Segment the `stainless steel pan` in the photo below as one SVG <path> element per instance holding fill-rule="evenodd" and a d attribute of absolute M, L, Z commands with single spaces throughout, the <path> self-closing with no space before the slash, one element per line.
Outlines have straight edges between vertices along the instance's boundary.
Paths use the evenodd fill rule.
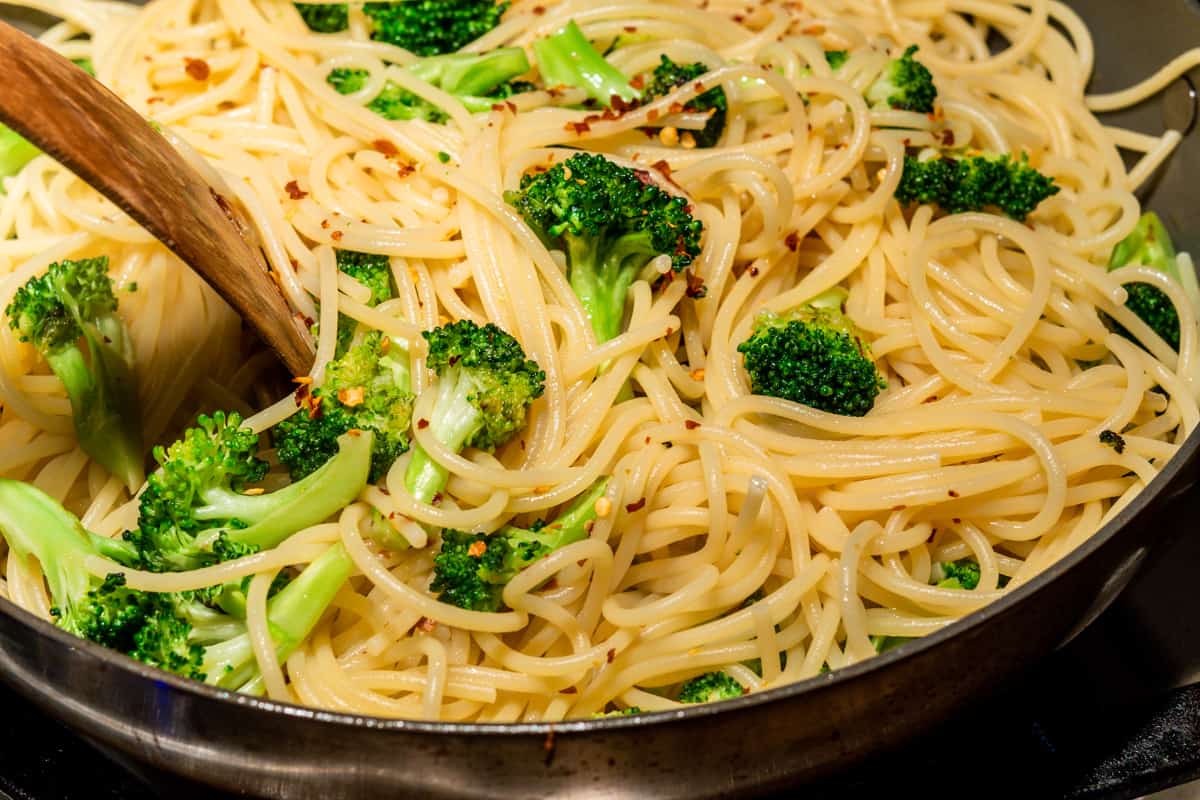
<path fill-rule="evenodd" d="M 282 798 L 451 797 L 623 796 L 698 797 L 760 792 L 796 784 L 848 766 L 865 755 L 913 737 L 1059 645 L 1092 620 L 1126 584 L 1150 550 L 1168 532 L 1188 524 L 1170 516 L 1170 498 L 1195 482 L 1199 432 L 1148 489 L 1082 548 L 1026 586 L 947 629 L 856 666 L 800 683 L 722 703 L 675 712 L 553 725 L 492 726 L 395 721 L 322 712 L 229 694 L 152 670 L 62 632 L 5 601 L 0 601 L 0 675 L 20 692 L 99 743 L 183 776 L 242 793 Z M 1171 56 L 1200 43 L 1200 8 L 1194 0 L 1148 0 L 1137 6 L 1117 0 L 1077 0 L 1072 4 L 1091 25 L 1097 44 L 1097 88 L 1117 88 L 1150 73 Z M 1200 213 L 1192 187 L 1200 182 L 1200 143 L 1191 135 L 1155 182 L 1147 201 L 1163 215 L 1184 249 L 1200 253 Z M 1114 119 L 1154 132 L 1165 123 L 1189 126 L 1196 109 L 1190 88 L 1183 81 L 1164 96 Z"/>

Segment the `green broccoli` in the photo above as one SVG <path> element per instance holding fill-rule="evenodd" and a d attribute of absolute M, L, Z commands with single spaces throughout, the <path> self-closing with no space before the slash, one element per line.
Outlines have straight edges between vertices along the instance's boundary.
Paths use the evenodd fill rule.
<path fill-rule="evenodd" d="M 697 113 L 709 112 L 709 119 L 702 130 L 681 132 L 681 137 L 690 136 L 697 147 L 707 148 L 716 146 L 725 128 L 728 107 L 726 95 L 722 87 L 718 86 L 702 93 L 687 103 L 683 111 Z M 644 82 L 643 99 L 647 101 L 667 95 L 709 71 L 708 67 L 701 62 L 686 65 L 678 64 L 662 54 L 660 63 Z"/>
<path fill-rule="evenodd" d="M 17 291 L 6 311 L 11 327 L 18 332 L 20 339 L 35 346 L 64 385 L 70 401 L 76 434 L 83 450 L 125 484 L 132 493 L 144 481 L 144 458 L 135 369 L 135 353 L 125 325 L 117 313 L 117 301 L 108 271 L 108 258 L 102 257 L 79 260 L 65 260 L 51 265 L 45 274 L 31 279 Z"/>
<path fill-rule="evenodd" d="M 1021 222 L 1045 199 L 1058 193 L 1059 189 L 1052 178 L 1044 175 L 1029 165 L 1027 156 L 1023 154 L 1019 159 L 1006 155 L 985 154 L 965 157 L 939 157 L 927 160 L 906 156 L 900 182 L 894 196 L 903 204 L 936 204 L 949 213 L 980 211 L 993 207 Z"/>
<path fill-rule="evenodd" d="M 247 488 L 265 476 L 268 464 L 257 457 L 258 435 L 243 426 L 240 414 L 219 412 L 198 418 L 197 424 L 168 448 L 155 447 L 155 457 L 162 468 L 150 478 L 140 498 L 138 527 L 124 534 L 128 555 L 117 560 L 153 571 L 184 571 L 235 558 L 275 546 L 295 532 L 325 520 L 354 500 L 367 484 L 374 436 L 370 430 L 351 430 L 337 439 L 338 453 L 306 478 L 269 494 Z"/>
<path fill-rule="evenodd" d="M 158 593 L 128 589 L 122 572 L 101 579 L 92 575 L 85 565 L 89 556 L 105 554 L 101 538 L 85 531 L 78 520 L 52 498 L 28 484 L 0 478 L 0 531 L 15 556 L 37 561 L 45 574 L 54 606 L 51 611 L 60 628 L 158 668 L 224 688 L 261 694 L 261 677 L 244 623 L 201 602 L 204 592 Z M 268 602 L 268 618 L 279 658 L 284 659 L 307 637 L 354 568 L 352 561 L 339 543 L 325 552 Z"/>
<path fill-rule="evenodd" d="M 1112 430 L 1105 430 L 1100 432 L 1098 438 L 1101 443 L 1114 449 L 1116 453 L 1123 454 L 1126 447 L 1126 443 L 1124 437 Z"/>
<path fill-rule="evenodd" d="M 804 305 L 783 315 L 764 312 L 756 319 L 751 336 L 739 345 L 754 394 L 778 397 L 831 413 L 850 416 L 862 416 L 872 409 L 876 396 L 887 386 L 870 356 L 870 348 L 853 323 L 841 310 L 847 292 L 836 287 Z"/>
<path fill-rule="evenodd" d="M 1140 218 L 1133 231 L 1113 248 L 1108 265 L 1109 271 L 1132 264 L 1148 266 L 1164 273 L 1178 284 L 1181 278 L 1172 241 L 1158 215 L 1153 212 L 1146 212 Z M 1144 322 L 1173 349 L 1178 351 L 1180 343 L 1180 323 L 1177 310 L 1167 295 L 1153 285 L 1142 283 L 1125 284 L 1128 297 L 1125 306 Z M 1128 331 L 1105 315 L 1107 321 L 1118 334 L 1136 341 Z"/>
<path fill-rule="evenodd" d="M 913 639 L 915 637 L 893 636 L 871 636 L 870 639 L 877 653 L 883 653 L 895 648 Z"/>
<path fill-rule="evenodd" d="M 631 706 L 623 709 L 616 709 L 608 711 L 596 712 L 592 714 L 592 719 L 614 718 L 619 717 L 630 716 L 644 713 L 640 707 L 635 706 Z"/>
<path fill-rule="evenodd" d="M 363 340 L 327 366 L 325 382 L 312 392 L 309 407 L 280 422 L 272 431 L 279 461 L 288 468 L 293 480 L 300 480 L 317 471 L 338 453 L 340 438 L 352 429 L 371 431 L 374 435 L 369 480 L 375 482 L 383 477 L 396 459 L 408 450 L 413 398 L 407 353 L 378 331 L 371 331 Z"/>
<path fill-rule="evenodd" d="M 577 24 L 572 20 L 563 29 L 549 37 L 535 41 L 533 47 L 542 82 L 547 87 L 567 86 L 584 90 L 591 99 L 605 106 L 614 105 L 613 98 L 619 98 L 618 103 L 628 104 L 640 99 L 639 92 L 631 86 L 626 76 L 614 67 L 593 47 Z"/>
<path fill-rule="evenodd" d="M 979 584 L 981 572 L 978 562 L 973 559 L 963 559 L 952 562 L 940 562 L 933 565 L 930 582 L 940 588 L 947 588 L 969 590 L 974 590 Z"/>
<path fill-rule="evenodd" d="M 528 85 L 512 80 L 530 70 L 528 59 L 520 47 L 508 47 L 481 54 L 456 54 L 426 58 L 408 65 L 406 69 L 425 82 L 454 96 L 472 113 L 487 112 L 500 99 L 498 95 L 508 96 L 526 89 Z M 388 120 L 422 119 L 440 124 L 449 118 L 444 111 L 428 101 L 388 80 L 366 107 Z M 330 72 L 326 79 L 339 93 L 350 94 L 363 88 L 369 76 L 366 70 L 339 68 Z"/>
<path fill-rule="evenodd" d="M 34 158 L 41 153 L 39 149 L 14 130 L 5 125 L 0 124 L 0 179 L 15 176 Z M 74 63 L 91 76 L 95 76 L 95 70 L 92 60 L 88 58 L 72 59 Z"/>
<path fill-rule="evenodd" d="M 722 671 L 716 671 L 703 674 L 684 683 L 680 689 L 678 697 L 678 702 L 690 704 L 714 702 L 743 696 L 748 691 L 730 675 Z"/>
<path fill-rule="evenodd" d="M 295 7 L 305 23 L 313 32 L 324 33 L 332 33 L 344 31 L 348 28 L 348 4 L 294 3 Z"/>
<path fill-rule="evenodd" d="M 906 49 L 901 57 L 890 61 L 881 75 L 868 88 L 865 94 L 867 101 L 875 106 L 932 114 L 937 93 L 932 76 L 928 69 L 913 57 L 918 48 L 914 45 Z"/>
<path fill-rule="evenodd" d="M 491 323 L 481 327 L 467 319 L 422 333 L 429 344 L 428 365 L 438 376 L 432 419 L 416 421 L 419 428 L 428 427 L 437 440 L 455 453 L 469 446 L 493 452 L 525 427 L 529 406 L 543 394 L 545 375 L 534 361 L 528 360 L 519 343 L 509 334 Z M 414 449 L 406 474 L 406 486 L 418 501 L 430 504 L 445 486 L 449 474 L 418 445 Z"/>
<path fill-rule="evenodd" d="M 599 342 L 609 341 L 621 332 L 628 289 L 654 257 L 670 255 L 674 269 L 682 272 L 699 254 L 703 224 L 693 216 L 686 198 L 673 196 L 654 185 L 646 174 L 614 163 L 599 154 L 579 153 L 541 173 L 524 175 L 519 190 L 504 195 L 546 244 L 566 251 L 570 284 L 584 306 Z"/>
<path fill-rule="evenodd" d="M 845 50 L 824 51 L 825 59 L 830 68 L 835 71 L 841 68 L 849 57 L 849 52 Z"/>
<path fill-rule="evenodd" d="M 444 602 L 470 610 L 493 612 L 503 609 L 502 595 L 505 585 L 517 574 L 538 560 L 560 548 L 586 538 L 597 516 L 596 505 L 607 489 L 607 479 L 599 481 L 571 504 L 557 520 L 536 530 L 526 529 L 508 525 L 491 534 L 477 534 L 454 530 L 443 531 L 441 549 L 434 559 L 434 575 L 430 588 Z"/>
<path fill-rule="evenodd" d="M 510 5 L 506 2 L 498 3 L 493 0 L 403 0 L 399 2 L 369 2 L 364 5 L 364 13 L 370 18 L 372 26 L 371 38 L 404 48 L 419 56 L 431 56 L 455 52 L 495 28 Z"/>

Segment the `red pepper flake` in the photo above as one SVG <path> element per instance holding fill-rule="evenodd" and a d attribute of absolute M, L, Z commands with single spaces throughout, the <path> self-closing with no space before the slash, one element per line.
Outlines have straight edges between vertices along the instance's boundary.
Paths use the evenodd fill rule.
<path fill-rule="evenodd" d="M 652 164 L 651 167 L 661 173 L 665 178 L 670 179 L 672 172 L 670 165 L 665 159 L 660 159 Z"/>
<path fill-rule="evenodd" d="M 476 558 L 479 558 L 487 552 L 487 543 L 482 539 L 472 542 L 467 551 L 468 556 Z"/>
<path fill-rule="evenodd" d="M 579 122 L 570 122 L 565 125 L 564 128 L 568 133 L 573 133 L 578 136 L 590 131 L 590 126 L 586 120 Z"/>
<path fill-rule="evenodd" d="M 686 430 L 695 430 L 701 426 L 701 422 L 694 420 L 686 420 L 684 423 Z"/>
<path fill-rule="evenodd" d="M 894 511 L 902 511 L 907 509 L 906 505 L 901 504 L 892 507 L 893 512 Z"/>
<path fill-rule="evenodd" d="M 328 219 L 322 219 L 319 226 L 323 229 L 329 229 L 330 224 Z"/>
<path fill-rule="evenodd" d="M 756 277 L 759 275 L 759 271 L 757 267 L 753 266 L 749 268 L 748 273 L 751 277 Z"/>
<path fill-rule="evenodd" d="M 949 497 L 953 498 L 957 498 L 961 496 L 960 495 L 958 491 L 950 489 L 948 492 Z"/>
<path fill-rule="evenodd" d="M 372 142 L 373 148 L 378 152 L 389 158 L 396 156 L 399 152 L 398 148 L 390 140 L 382 139 L 377 139 Z"/>
<path fill-rule="evenodd" d="M 704 85 L 702 81 L 698 81 L 694 83 L 694 88 L 697 93 L 702 93 L 706 90 Z"/>
<path fill-rule="evenodd" d="M 362 431 L 356 428 L 352 428 L 347 431 L 347 435 L 353 438 L 357 438 L 362 435 Z"/>
<path fill-rule="evenodd" d="M 443 498 L 442 492 L 438 492 L 431 498 L 431 505 L 439 505 Z"/>
<path fill-rule="evenodd" d="M 955 145 L 955 136 L 953 131 L 949 129 L 942 131 L 942 141 L 944 146 L 951 147 Z"/>
<path fill-rule="evenodd" d="M 645 84 L 645 80 L 644 75 L 640 74 L 636 76 L 636 77 L 629 81 L 630 86 L 640 91 L 644 88 Z"/>
<path fill-rule="evenodd" d="M 613 95 L 610 99 L 609 107 L 616 112 L 617 116 L 621 115 L 638 107 L 641 103 L 637 100 L 627 101 L 617 95 Z"/>
<path fill-rule="evenodd" d="M 613 663 L 616 653 L 615 649 L 611 648 L 606 652 L 606 659 L 607 663 Z"/>
<path fill-rule="evenodd" d="M 696 299 L 700 299 L 707 296 L 707 288 L 702 277 L 690 271 L 686 273 L 687 288 L 685 293 L 689 298 Z"/>
<path fill-rule="evenodd" d="M 731 17 L 737 23 L 743 23 L 745 19 L 744 15 L 736 14 Z"/>
<path fill-rule="evenodd" d="M 646 504 L 646 498 L 644 496 L 638 500 L 625 506 L 626 513 L 635 513 L 643 508 Z"/>
<path fill-rule="evenodd" d="M 419 419 L 417 423 L 418 429 L 423 430 L 429 427 L 429 421 L 426 419 Z"/>
<path fill-rule="evenodd" d="M 638 29 L 636 26 L 631 25 L 627 25 L 623 27 L 624 31 L 628 33 L 636 33 Z"/>
<path fill-rule="evenodd" d="M 785 244 L 791 252 L 796 252 L 799 244 L 799 235 L 797 231 L 793 231 L 788 233 L 785 239 Z"/>
<path fill-rule="evenodd" d="M 299 200 L 308 196 L 307 192 L 301 190 L 296 180 L 292 180 L 287 183 L 284 188 L 291 200 Z"/>
<path fill-rule="evenodd" d="M 955 524 L 960 524 L 961 522 L 961 518 L 960 518 L 954 517 L 956 518 L 952 518 L 952 522 Z"/>
<path fill-rule="evenodd" d="M 199 59 L 185 58 L 185 70 L 189 77 L 197 81 L 205 81 L 209 79 L 211 72 L 210 67 L 205 60 Z"/>
<path fill-rule="evenodd" d="M 416 624 L 416 628 L 427 634 L 433 633 L 436 629 L 437 625 L 436 621 L 427 617 L 421 617 Z"/>
<path fill-rule="evenodd" d="M 649 445 L 650 444 L 652 440 L 650 436 L 646 436 L 644 440 L 644 444 Z"/>
<path fill-rule="evenodd" d="M 685 106 L 679 102 L 675 102 L 670 105 L 668 109 L 669 113 L 673 114 L 677 114 L 681 113 L 685 110 Z"/>
<path fill-rule="evenodd" d="M 673 327 L 667 327 L 665 331 L 665 336 L 669 337 L 670 336 L 676 331 Z"/>
<path fill-rule="evenodd" d="M 576 686 L 570 686 L 560 690 L 560 694 L 572 695 L 577 694 L 578 690 Z"/>
<path fill-rule="evenodd" d="M 408 177 L 416 171 L 416 166 L 410 163 L 406 163 L 397 168 L 397 173 L 399 178 L 403 179 Z"/>
<path fill-rule="evenodd" d="M 531 11 L 536 16 L 540 16 L 545 14 L 546 10 L 544 6 L 539 5 L 534 7 Z"/>
<path fill-rule="evenodd" d="M 338 401 L 342 404 L 348 407 L 355 407 L 365 402 L 365 387 L 358 386 L 339 390 L 337 394 Z"/>
<path fill-rule="evenodd" d="M 341 241 L 344 235 L 345 234 L 341 231 L 336 230 L 331 232 L 330 237 L 335 241 Z"/>

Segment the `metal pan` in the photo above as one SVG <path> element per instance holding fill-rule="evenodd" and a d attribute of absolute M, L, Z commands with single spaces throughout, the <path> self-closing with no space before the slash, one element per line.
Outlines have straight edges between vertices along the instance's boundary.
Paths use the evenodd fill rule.
<path fill-rule="evenodd" d="M 594 721 L 498 726 L 397 721 L 324 712 L 230 694 L 153 670 L 62 632 L 5 601 L 0 601 L 0 676 L 51 714 L 103 745 L 182 776 L 246 794 L 283 798 L 446 797 L 641 796 L 690 798 L 769 791 L 842 769 L 864 756 L 910 739 L 1067 640 L 1109 604 L 1168 530 L 1171 497 L 1195 483 L 1200 436 L 1197 431 L 1151 486 L 1084 546 L 1027 585 L 943 631 L 844 670 L 740 699 L 680 711 Z M 1114 89 L 1150 73 L 1169 57 L 1200 42 L 1200 9 L 1193 0 L 1156 0 L 1142 5 L 1132 21 L 1128 3 L 1111 0 L 1077 0 L 1073 4 L 1091 26 L 1097 42 L 1097 87 Z M 1163 214 L 1184 249 L 1200 253 L 1200 214 L 1191 187 L 1200 182 L 1200 142 L 1190 135 L 1156 182 L 1148 202 Z M 1193 94 L 1183 81 L 1164 96 L 1116 118 L 1150 131 L 1189 124 L 1195 113 Z"/>

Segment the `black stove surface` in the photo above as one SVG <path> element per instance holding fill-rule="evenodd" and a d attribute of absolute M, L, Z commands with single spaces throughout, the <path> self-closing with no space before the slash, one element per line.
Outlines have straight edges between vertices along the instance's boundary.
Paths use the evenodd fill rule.
<path fill-rule="evenodd" d="M 1069 798 L 1073 800 L 1124 800 L 1200 778 L 1200 639 L 1197 635 L 1200 594 L 1195 590 L 1200 569 L 1200 537 L 1187 530 L 1190 506 L 1200 502 L 1200 492 L 1178 503 L 1176 540 L 1162 547 L 1119 600 L 1086 631 L 1030 673 L 1005 686 L 940 729 L 898 752 L 871 757 L 852 773 L 805 790 L 805 798 L 846 798 L 916 787 L 925 796 Z M 214 790 L 143 771 L 99 751 L 1 686 L 4 725 L 0 725 L 0 789 L 16 800 L 150 800 L 156 798 L 223 800 Z"/>

